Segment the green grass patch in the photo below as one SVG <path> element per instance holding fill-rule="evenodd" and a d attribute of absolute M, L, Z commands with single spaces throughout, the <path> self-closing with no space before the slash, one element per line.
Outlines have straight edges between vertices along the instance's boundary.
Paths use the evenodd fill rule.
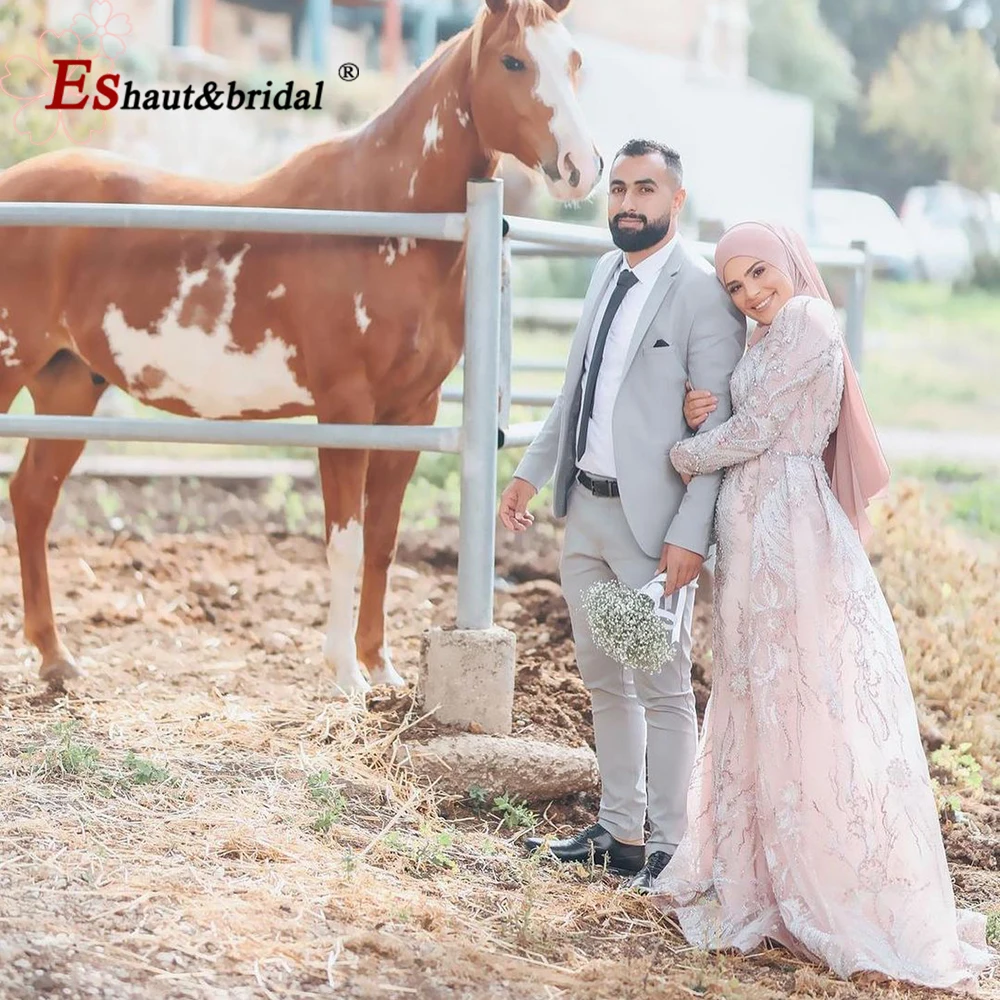
<path fill-rule="evenodd" d="M 1000 301 L 997 296 L 979 290 L 952 294 L 947 288 L 930 285 L 875 282 L 871 288 L 866 309 L 862 379 L 866 399 L 876 424 L 937 430 L 984 432 L 1000 423 L 1000 400 L 996 391 L 997 374 L 1000 370 Z"/>

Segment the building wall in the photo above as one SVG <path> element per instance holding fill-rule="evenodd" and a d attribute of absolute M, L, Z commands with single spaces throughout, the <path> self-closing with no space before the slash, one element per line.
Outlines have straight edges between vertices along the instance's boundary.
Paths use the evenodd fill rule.
<path fill-rule="evenodd" d="M 813 111 L 809 99 L 770 90 L 748 81 L 691 77 L 681 64 L 651 52 L 589 36 L 577 36 L 587 71 L 580 93 L 584 113 L 607 163 L 624 142 L 636 136 L 655 138 L 676 148 L 682 157 L 691 217 L 727 225 L 743 219 L 762 216 L 804 229 L 813 169 Z M 761 121 L 769 122 L 767 140 L 760 139 Z M 606 191 L 607 173 L 601 187 Z"/>
<path fill-rule="evenodd" d="M 748 0 L 572 0 L 564 18 L 571 31 L 592 35 L 696 65 L 707 73 L 742 79 L 747 74 L 747 40 L 749 28 Z"/>

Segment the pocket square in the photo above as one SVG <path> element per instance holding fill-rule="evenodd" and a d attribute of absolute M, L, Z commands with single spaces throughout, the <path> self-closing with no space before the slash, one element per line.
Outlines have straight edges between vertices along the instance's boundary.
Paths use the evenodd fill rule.
<path fill-rule="evenodd" d="M 652 346 L 655 348 L 664 347 L 668 347 L 670 346 L 666 341 L 659 337 Z"/>

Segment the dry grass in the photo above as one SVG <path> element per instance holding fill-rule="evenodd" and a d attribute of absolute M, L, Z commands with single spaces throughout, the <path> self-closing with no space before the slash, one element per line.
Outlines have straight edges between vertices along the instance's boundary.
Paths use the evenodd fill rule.
<path fill-rule="evenodd" d="M 525 857 L 514 837 L 486 818 L 445 821 L 434 794 L 396 767 L 395 747 L 416 718 L 393 730 L 355 705 L 329 702 L 303 688 L 222 694 L 209 679 L 195 691 L 143 685 L 115 697 L 64 696 L 50 701 L 27 688 L 0 693 L 0 839 L 0 954 L 7 997 L 207 998 L 336 997 L 616 998 L 709 996 L 748 1000 L 784 997 L 931 997 L 930 991 L 840 983 L 776 950 L 744 957 L 696 953 L 646 902 L 617 892 L 618 879 Z M 900 628 L 915 688 L 948 741 L 970 740 L 989 784 L 996 777 L 998 692 L 996 562 L 943 529 L 925 509 L 923 495 L 904 488 L 885 512 L 884 533 L 873 554 Z M 960 901 L 996 911 L 1000 900 L 1000 872 L 958 862 L 954 867 Z M 953 790 L 965 809 L 990 797 L 952 770 Z M 981 995 L 1000 998 L 997 981 L 990 981 Z"/>
<path fill-rule="evenodd" d="M 1000 601 L 997 596 L 1000 566 L 997 547 L 981 539 L 972 539 L 944 522 L 939 501 L 915 484 L 904 484 L 893 492 L 892 503 L 873 507 L 878 534 L 870 553 L 896 622 L 914 691 L 923 708 L 934 716 L 944 736 L 953 744 L 970 741 L 978 754 L 1000 763 Z"/>

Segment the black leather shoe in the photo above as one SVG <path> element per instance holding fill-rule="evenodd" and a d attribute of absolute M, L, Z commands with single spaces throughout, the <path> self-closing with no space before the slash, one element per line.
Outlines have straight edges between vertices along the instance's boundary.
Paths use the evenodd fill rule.
<path fill-rule="evenodd" d="M 657 878 L 672 858 L 671 854 L 661 851 L 655 851 L 650 854 L 643 867 L 628 884 L 627 889 L 644 894 L 650 892 Z"/>
<path fill-rule="evenodd" d="M 532 852 L 547 845 L 549 851 L 560 861 L 588 863 L 592 858 L 596 866 L 607 866 L 608 870 L 621 874 L 634 874 L 642 868 L 644 860 L 644 846 L 621 843 L 599 824 L 595 824 L 589 828 L 566 839 L 551 841 L 546 845 L 544 839 L 539 837 L 525 838 L 525 846 Z"/>

